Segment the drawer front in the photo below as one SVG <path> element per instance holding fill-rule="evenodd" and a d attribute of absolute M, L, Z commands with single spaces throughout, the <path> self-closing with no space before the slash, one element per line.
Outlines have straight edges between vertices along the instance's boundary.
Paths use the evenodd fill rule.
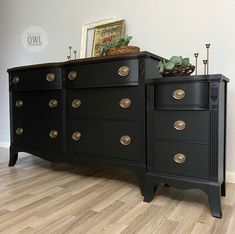
<path fill-rule="evenodd" d="M 205 142 L 209 142 L 209 111 L 155 111 L 155 138 L 161 139 L 165 139 L 180 140 L 186 141 Z"/>
<path fill-rule="evenodd" d="M 95 87 L 102 87 L 119 86 L 123 84 L 128 85 L 135 85 L 138 81 L 138 58 L 133 60 L 128 60 L 120 61 L 108 62 L 89 64 L 83 64 L 79 65 L 69 66 L 65 69 L 66 80 L 67 86 L 70 89 L 80 88 Z"/>
<path fill-rule="evenodd" d="M 88 89 L 70 90 L 68 93 L 68 114 L 69 118 L 77 118 L 75 117 L 84 118 L 101 118 L 124 119 L 129 119 L 136 120 L 144 118 L 145 102 L 145 91 L 144 87 L 122 87 L 120 88 L 108 88 L 92 89 Z"/>
<path fill-rule="evenodd" d="M 193 144 L 179 143 L 173 143 L 156 141 L 155 144 L 155 161 L 154 159 L 155 165 L 155 170 L 159 172 L 171 174 L 188 177 L 201 178 L 208 179 L 208 160 L 209 154 L 208 145 Z"/>
<path fill-rule="evenodd" d="M 13 118 L 15 119 L 22 118 L 20 119 L 27 118 L 53 118 L 62 119 L 63 113 L 63 107 L 65 110 L 65 93 L 64 95 L 62 91 L 40 91 L 36 92 L 13 92 L 12 95 L 12 108 Z"/>
<path fill-rule="evenodd" d="M 126 122 L 106 121 L 82 121 L 72 120 L 69 121 L 68 134 L 68 151 L 71 153 L 80 153 L 104 156 L 108 158 L 133 159 L 131 160 L 144 160 L 144 151 L 145 147 L 144 136 L 144 126 L 140 125 L 136 123 L 132 122 L 124 123 Z"/>
<path fill-rule="evenodd" d="M 155 94 L 155 99 L 156 105 L 158 109 L 204 109 L 208 108 L 208 83 L 195 82 L 195 83 L 186 84 L 182 83 L 176 84 L 164 84 L 158 85 Z"/>
<path fill-rule="evenodd" d="M 20 147 L 27 148 L 37 149 L 41 149 L 53 151 L 60 151 L 64 149 L 65 140 L 65 136 L 63 132 L 62 124 L 60 121 L 52 119 L 30 120 L 24 119 L 22 120 L 18 119 L 13 121 L 12 135 L 13 145 Z"/>
<path fill-rule="evenodd" d="M 10 88 L 13 90 L 43 90 L 58 89 L 62 89 L 62 73 L 60 68 L 46 68 L 48 69 L 27 70 L 21 72 L 11 73 L 10 76 Z"/>

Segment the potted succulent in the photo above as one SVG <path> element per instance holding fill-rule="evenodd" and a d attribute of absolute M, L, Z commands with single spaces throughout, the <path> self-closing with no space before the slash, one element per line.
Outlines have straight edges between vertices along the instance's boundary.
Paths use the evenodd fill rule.
<path fill-rule="evenodd" d="M 189 75 L 194 72 L 195 66 L 191 64 L 190 63 L 189 58 L 184 58 L 181 56 L 172 56 L 170 60 L 163 59 L 159 62 L 158 69 L 159 67 L 159 72 L 165 77 L 183 75 Z"/>
<path fill-rule="evenodd" d="M 129 46 L 130 40 L 131 42 L 132 37 L 127 35 L 122 35 L 116 39 L 114 40 L 111 34 L 110 36 L 106 36 L 104 37 L 100 46 L 102 56 L 103 55 L 114 55 L 130 53 L 135 53 L 140 51 L 140 48 L 135 46 Z"/>

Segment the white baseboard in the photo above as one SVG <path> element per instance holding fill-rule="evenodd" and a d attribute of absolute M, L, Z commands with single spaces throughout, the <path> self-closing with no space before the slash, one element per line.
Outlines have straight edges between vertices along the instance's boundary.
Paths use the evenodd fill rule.
<path fill-rule="evenodd" d="M 235 183 L 235 172 L 233 172 L 227 171 L 226 174 L 226 182 L 229 183 Z"/>
<path fill-rule="evenodd" d="M 10 143 L 8 142 L 0 142 L 0 148 L 9 148 L 10 147 Z"/>

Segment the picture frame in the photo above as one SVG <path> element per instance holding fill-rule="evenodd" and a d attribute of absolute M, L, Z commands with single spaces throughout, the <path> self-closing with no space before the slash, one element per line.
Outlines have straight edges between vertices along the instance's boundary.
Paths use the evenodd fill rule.
<path fill-rule="evenodd" d="M 112 18 L 97 20 L 99 21 L 94 21 L 89 23 L 83 24 L 82 29 L 81 43 L 80 52 L 80 58 L 82 58 L 91 57 L 91 53 L 89 56 L 87 51 L 89 46 L 88 39 L 90 32 L 92 35 L 92 31 L 95 31 L 95 28 L 98 26 L 114 22 L 118 21 L 116 17 L 112 17 Z M 94 34 L 92 38 L 92 43 L 91 48 L 93 45 L 93 40 Z"/>
<path fill-rule="evenodd" d="M 92 53 L 92 57 L 97 57 L 102 55 L 102 50 L 101 52 L 100 45 L 101 45 L 104 38 L 108 36 L 112 36 L 113 39 L 111 40 L 114 40 L 125 33 L 125 19 L 109 23 L 95 27 L 94 37 L 93 42 Z"/>

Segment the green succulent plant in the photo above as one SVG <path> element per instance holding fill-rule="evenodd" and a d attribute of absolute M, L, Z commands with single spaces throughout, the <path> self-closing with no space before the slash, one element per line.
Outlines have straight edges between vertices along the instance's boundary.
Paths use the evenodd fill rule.
<path fill-rule="evenodd" d="M 158 65 L 159 71 L 161 74 L 164 73 L 165 70 L 171 71 L 176 65 L 185 66 L 189 66 L 191 65 L 189 61 L 189 58 L 184 58 L 181 56 L 172 56 L 170 60 L 163 59 L 160 61 Z"/>

